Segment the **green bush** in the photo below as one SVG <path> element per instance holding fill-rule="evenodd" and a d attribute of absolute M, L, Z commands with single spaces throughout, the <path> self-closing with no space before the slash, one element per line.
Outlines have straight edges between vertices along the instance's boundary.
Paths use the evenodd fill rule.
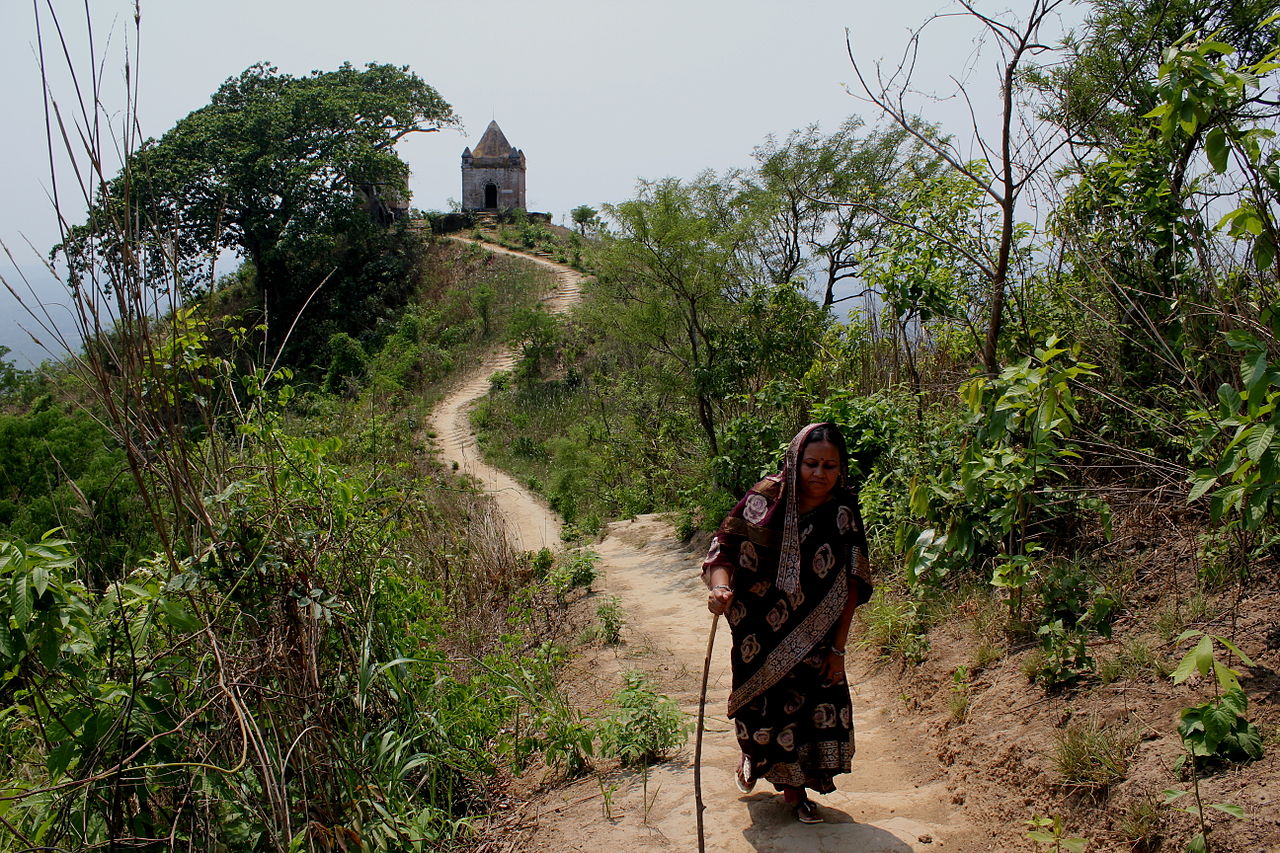
<path fill-rule="evenodd" d="M 625 674 L 625 685 L 610 701 L 611 709 L 597 725 L 597 733 L 601 742 L 601 755 L 618 759 L 625 765 L 649 764 L 683 743 L 689 726 L 678 707 L 672 700 L 657 693 L 646 675 L 638 670 Z"/>
<path fill-rule="evenodd" d="M 597 608 L 596 613 L 599 629 L 599 635 L 604 642 L 611 645 L 619 643 L 621 639 L 621 631 L 625 621 L 620 599 L 615 596 L 610 596 L 601 601 Z"/>
<path fill-rule="evenodd" d="M 1039 627 L 1037 634 L 1040 644 L 1039 653 L 1027 656 L 1023 670 L 1029 679 L 1039 684 L 1048 692 L 1056 692 L 1072 686 L 1094 673 L 1095 664 L 1087 645 L 1088 634 L 1077 628 L 1068 628 L 1061 619 Z"/>
<path fill-rule="evenodd" d="M 597 576 L 596 567 L 598 555 L 588 549 L 580 548 L 570 551 L 562 552 L 548 576 L 548 582 L 558 597 L 563 597 L 573 590 L 581 588 L 589 591 Z"/>
<path fill-rule="evenodd" d="M 362 378 L 368 370 L 368 358 L 363 346 L 356 340 L 344 332 L 338 332 L 331 336 L 328 342 L 329 362 L 325 377 L 325 389 L 331 393 L 342 391 L 345 380 Z"/>

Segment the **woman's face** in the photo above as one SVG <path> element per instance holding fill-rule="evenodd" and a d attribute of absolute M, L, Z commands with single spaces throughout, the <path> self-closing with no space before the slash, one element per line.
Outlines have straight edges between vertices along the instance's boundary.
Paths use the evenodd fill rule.
<path fill-rule="evenodd" d="M 825 500 L 835 486 L 840 476 L 841 461 L 839 452 L 836 446 L 826 441 L 808 443 L 801 452 L 799 471 L 800 496 L 809 503 L 821 502 Z"/>

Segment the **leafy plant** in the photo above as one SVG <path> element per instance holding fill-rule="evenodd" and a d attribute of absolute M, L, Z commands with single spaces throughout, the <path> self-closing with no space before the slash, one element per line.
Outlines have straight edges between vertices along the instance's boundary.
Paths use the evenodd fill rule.
<path fill-rule="evenodd" d="M 1156 91 L 1162 101 L 1144 117 L 1158 120 L 1162 137 L 1166 140 L 1190 141 L 1202 146 L 1213 171 L 1221 176 L 1232 164 L 1244 170 L 1249 179 L 1238 206 L 1225 214 L 1217 224 L 1217 229 L 1226 229 L 1231 237 L 1251 242 L 1257 268 L 1268 271 L 1275 263 L 1280 242 L 1272 205 L 1280 192 L 1280 153 L 1272 143 L 1275 133 L 1268 127 L 1247 124 L 1238 109 L 1250 99 L 1250 91 L 1259 89 L 1263 77 L 1280 68 L 1274 49 L 1258 61 L 1231 68 L 1226 59 L 1237 52 L 1214 35 L 1204 38 L 1192 31 L 1164 51 Z M 1275 14 L 1258 24 L 1259 30 L 1277 20 Z"/>
<path fill-rule="evenodd" d="M 1031 829 L 1027 834 L 1029 839 L 1034 843 L 1037 853 L 1083 853 L 1088 843 L 1088 838 L 1067 836 L 1061 817 L 1057 814 L 1050 817 L 1036 815 L 1025 822 Z"/>
<path fill-rule="evenodd" d="M 1247 761 L 1260 759 L 1264 751 L 1258 727 L 1246 720 L 1247 698 L 1239 683 L 1239 672 L 1218 661 L 1213 650 L 1216 642 L 1248 666 L 1253 662 L 1227 639 L 1192 629 L 1185 632 L 1178 638 L 1178 643 L 1199 636 L 1199 641 L 1184 657 L 1170 677 L 1177 685 L 1197 673 L 1203 678 L 1213 675 L 1215 698 L 1197 706 L 1184 708 L 1180 715 L 1178 731 L 1186 753 L 1179 762 L 1190 769 L 1192 784 L 1191 790 L 1165 790 L 1165 803 L 1196 818 L 1199 829 L 1186 846 L 1186 853 L 1207 853 L 1211 850 L 1209 835 L 1211 828 L 1206 819 L 1207 808 L 1241 819 L 1247 817 L 1241 807 L 1228 803 L 1205 803 L 1201 797 L 1200 772 L 1202 761 Z M 1173 805 L 1190 794 L 1193 798 L 1190 805 Z"/>
<path fill-rule="evenodd" d="M 1236 330 L 1226 333 L 1227 343 L 1243 355 L 1240 367 L 1240 391 L 1225 382 L 1219 387 L 1217 412 L 1195 411 L 1190 416 L 1202 424 L 1192 459 L 1210 463 L 1195 471 L 1189 478 L 1191 488 L 1186 501 L 1190 504 L 1208 495 L 1211 520 L 1224 523 L 1228 531 L 1238 530 L 1246 534 L 1256 533 L 1280 508 L 1280 396 L 1280 374 L 1269 360 L 1267 344 L 1247 331 Z M 1264 312 L 1264 319 L 1273 324 L 1280 324 L 1280 305 L 1273 305 Z"/>
<path fill-rule="evenodd" d="M 1070 686 L 1094 672 L 1094 661 L 1087 647 L 1088 635 L 1081 629 L 1067 626 L 1059 619 L 1036 629 L 1040 645 L 1040 654 L 1028 658 L 1026 673 L 1030 679 L 1038 683 L 1048 692 L 1054 692 Z"/>
<path fill-rule="evenodd" d="M 1065 462 L 1079 456 L 1070 438 L 1077 415 L 1072 384 L 1094 375 L 1094 366 L 1075 359 L 1053 334 L 1034 354 L 1004 369 L 997 378 L 977 377 L 961 385 L 960 393 L 969 411 L 969 438 L 956 465 L 945 466 L 935 474 L 917 475 L 910 486 L 911 512 L 933 526 L 916 533 L 903 529 L 898 540 L 907 547 L 906 572 L 912 583 L 939 584 L 952 569 L 992 560 L 991 584 L 1009 591 L 1011 612 L 1021 613 L 1023 590 L 1037 574 L 1035 556 L 1041 547 L 1037 540 L 1049 523 L 1063 515 L 1063 505 L 1048 484 L 1066 477 Z"/>
<path fill-rule="evenodd" d="M 563 597 L 573 590 L 581 588 L 589 591 L 597 576 L 596 565 L 599 556 L 587 548 L 579 548 L 574 550 L 562 552 L 548 575 L 548 582 L 557 596 Z"/>
<path fill-rule="evenodd" d="M 1249 658 L 1227 639 L 1192 629 L 1179 636 L 1179 642 L 1198 636 L 1200 640 L 1184 657 L 1171 675 L 1174 684 L 1183 683 L 1195 673 L 1207 678 L 1212 672 L 1216 698 L 1196 706 L 1186 708 L 1181 712 L 1178 730 L 1183 743 L 1194 761 L 1208 760 L 1241 762 L 1260 759 L 1263 754 L 1262 738 L 1257 726 L 1245 719 L 1249 700 L 1238 682 L 1239 672 L 1218 661 L 1214 653 L 1214 643 L 1222 646 L 1247 666 L 1254 665 Z"/>
<path fill-rule="evenodd" d="M 952 675 L 952 684 L 947 699 L 948 708 L 952 718 L 957 721 L 962 721 L 965 717 L 969 708 L 971 684 L 969 678 L 968 666 L 962 665 L 956 668 Z"/>
<path fill-rule="evenodd" d="M 597 607 L 596 614 L 601 639 L 606 643 L 612 645 L 619 643 L 621 639 L 621 630 L 625 622 L 620 599 L 615 596 L 608 596 Z"/>
<path fill-rule="evenodd" d="M 682 744 L 689 729 L 689 724 L 677 705 L 670 699 L 657 693 L 648 677 L 641 671 L 630 671 L 624 677 L 624 685 L 610 701 L 612 708 L 598 723 L 596 729 L 601 741 L 601 754 L 619 759 L 624 765 L 649 764 L 670 750 Z"/>

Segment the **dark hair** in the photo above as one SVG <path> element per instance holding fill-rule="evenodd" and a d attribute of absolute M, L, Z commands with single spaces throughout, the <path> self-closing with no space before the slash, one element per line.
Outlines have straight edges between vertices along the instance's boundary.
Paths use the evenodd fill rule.
<path fill-rule="evenodd" d="M 836 447 L 840 455 L 842 466 L 848 466 L 848 452 L 846 442 L 842 433 L 834 423 L 824 423 L 813 429 L 806 438 L 800 449 L 801 454 L 811 444 L 819 442 L 827 442 Z"/>

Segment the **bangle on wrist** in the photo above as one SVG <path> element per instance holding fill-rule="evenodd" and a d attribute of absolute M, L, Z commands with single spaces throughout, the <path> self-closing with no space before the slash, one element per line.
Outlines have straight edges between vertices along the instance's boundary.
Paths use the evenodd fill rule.
<path fill-rule="evenodd" d="M 730 586 L 723 584 L 719 584 L 711 587 L 711 591 L 723 590 L 733 592 Z"/>
<path fill-rule="evenodd" d="M 839 657 L 844 657 L 846 654 L 846 649 L 832 647 L 831 653 Z"/>

